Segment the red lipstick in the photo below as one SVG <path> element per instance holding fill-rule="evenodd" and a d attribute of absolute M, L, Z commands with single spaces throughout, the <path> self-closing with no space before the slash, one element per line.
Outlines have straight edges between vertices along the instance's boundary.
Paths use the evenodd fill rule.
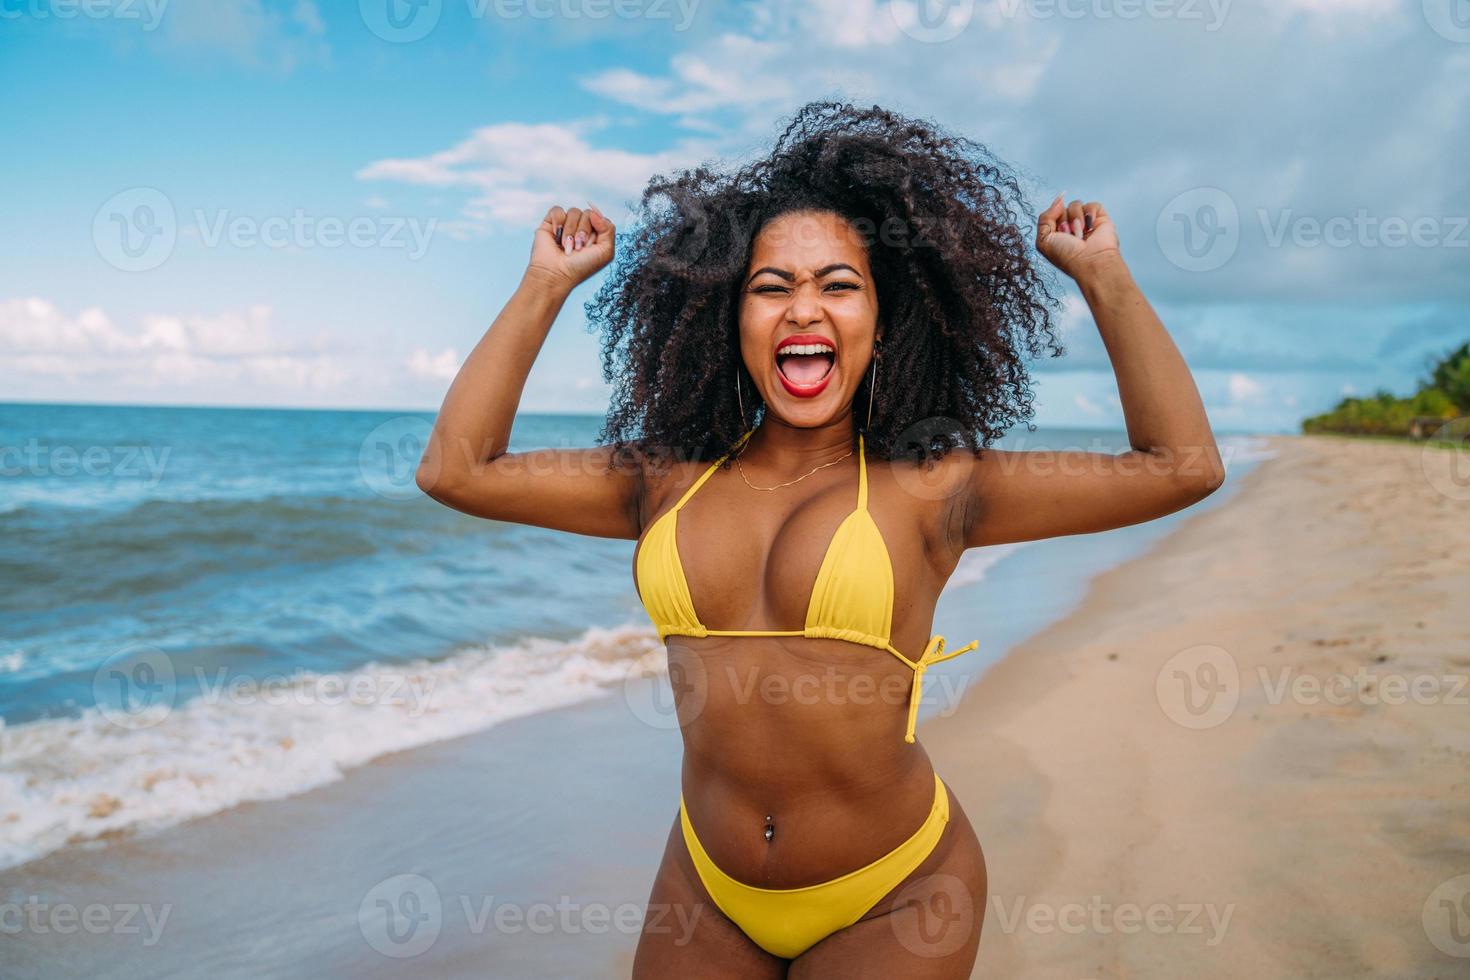
<path fill-rule="evenodd" d="M 775 351 L 778 377 L 788 393 L 796 397 L 811 398 L 820 395 L 830 382 L 835 369 L 836 359 L 836 342 L 820 334 L 799 334 L 787 337 L 779 342 Z M 789 377 L 781 370 L 780 359 L 781 352 L 794 345 L 819 345 L 830 351 L 831 360 L 827 369 L 818 380 L 799 381 Z"/>

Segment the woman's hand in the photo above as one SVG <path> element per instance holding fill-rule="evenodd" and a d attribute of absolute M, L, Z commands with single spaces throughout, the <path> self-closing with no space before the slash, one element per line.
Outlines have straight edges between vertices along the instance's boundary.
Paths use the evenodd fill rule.
<path fill-rule="evenodd" d="M 1114 223 L 1099 202 L 1084 203 L 1075 200 L 1069 205 L 1063 204 L 1062 195 L 1058 196 L 1038 218 L 1036 247 L 1052 264 L 1075 280 L 1079 280 L 1092 270 L 1107 262 L 1122 261 Z"/>
<path fill-rule="evenodd" d="M 556 206 L 550 209 L 535 232 L 527 276 L 568 291 L 596 273 L 614 257 L 615 226 L 593 205 L 589 204 L 586 210 L 574 208 L 569 210 Z"/>

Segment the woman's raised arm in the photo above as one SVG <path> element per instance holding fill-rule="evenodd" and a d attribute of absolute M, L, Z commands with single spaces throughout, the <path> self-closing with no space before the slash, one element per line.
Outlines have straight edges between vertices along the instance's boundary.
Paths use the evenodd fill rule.
<path fill-rule="evenodd" d="M 466 360 L 446 394 L 417 473 L 417 484 L 426 494 L 452 508 L 481 517 L 605 537 L 634 538 L 640 533 L 641 467 L 615 465 L 609 447 L 574 450 L 546 449 L 513 454 L 506 451 L 525 381 L 551 327 L 572 289 L 607 264 L 614 255 L 615 227 L 592 205 L 587 210 L 552 207 L 536 230 L 529 265 L 516 291 Z"/>
<path fill-rule="evenodd" d="M 1047 259 L 1077 282 L 1097 325 L 1114 370 L 1131 450 L 1120 454 L 1036 451 L 1026 452 L 988 451 L 965 482 L 963 548 L 1105 530 L 1154 519 L 1199 501 L 1222 483 L 1225 471 L 1200 397 L 1185 361 L 1136 283 L 1120 255 L 1115 229 L 1105 209 L 1098 202 L 1064 204 L 1059 196 L 1038 219 L 1037 247 Z"/>

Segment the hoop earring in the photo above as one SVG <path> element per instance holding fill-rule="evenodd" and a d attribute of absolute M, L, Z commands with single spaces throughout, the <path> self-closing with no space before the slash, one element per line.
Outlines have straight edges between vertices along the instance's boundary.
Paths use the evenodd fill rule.
<path fill-rule="evenodd" d="M 875 399 L 876 391 L 876 368 L 878 360 L 878 356 L 881 349 L 881 339 L 875 339 L 874 350 L 874 354 L 872 360 L 872 372 L 870 382 L 870 387 L 869 406 L 867 416 L 867 422 L 865 431 L 871 431 L 871 422 L 873 403 Z"/>
<path fill-rule="evenodd" d="M 745 414 L 743 408 L 743 399 L 741 393 L 741 388 L 738 365 L 735 372 L 736 376 L 737 400 L 739 407 L 741 422 L 741 429 L 743 430 L 745 426 Z"/>

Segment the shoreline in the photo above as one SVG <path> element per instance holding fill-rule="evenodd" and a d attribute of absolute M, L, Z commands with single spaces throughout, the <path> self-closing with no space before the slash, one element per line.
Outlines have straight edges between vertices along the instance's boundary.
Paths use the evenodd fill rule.
<path fill-rule="evenodd" d="M 976 976 L 1088 977 L 1193 976 L 1312 977 L 1451 976 L 1468 962 L 1442 949 L 1455 938 L 1434 900 L 1457 890 L 1456 877 L 1470 872 L 1470 714 L 1461 682 L 1470 671 L 1470 616 L 1450 612 L 1457 587 L 1470 584 L 1463 556 L 1470 540 L 1467 505 L 1435 490 L 1420 467 L 1449 467 L 1450 457 L 1425 463 L 1417 447 L 1306 437 L 1270 437 L 1275 455 L 1246 475 L 1227 506 L 1199 514 L 1141 556 L 1095 576 L 1080 607 L 1011 650 L 987 672 L 956 714 L 928 722 L 923 742 L 965 808 L 986 852 L 990 881 Z M 1422 699 L 1390 697 L 1391 676 L 1431 694 Z"/>

